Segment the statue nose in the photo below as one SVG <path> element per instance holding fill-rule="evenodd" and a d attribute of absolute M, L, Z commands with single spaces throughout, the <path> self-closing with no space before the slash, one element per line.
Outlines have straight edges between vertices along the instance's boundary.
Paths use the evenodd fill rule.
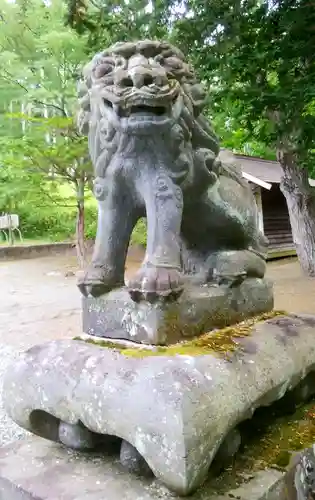
<path fill-rule="evenodd" d="M 132 80 L 133 84 L 134 87 L 139 88 L 140 88 L 144 86 L 148 86 L 154 83 L 154 78 L 152 74 L 148 71 L 142 71 L 138 69 L 137 71 L 133 71 L 131 75 L 130 76 Z"/>
<path fill-rule="evenodd" d="M 129 59 L 128 67 L 124 72 L 124 78 L 120 78 L 120 85 L 127 87 L 133 87 L 139 89 L 154 84 L 158 86 L 162 86 L 166 85 L 168 81 L 166 71 L 160 64 L 145 57 L 141 54 L 136 54 Z"/>
<path fill-rule="evenodd" d="M 125 71 L 117 71 L 115 80 L 118 85 L 125 88 L 132 87 L 139 89 L 150 85 L 154 84 L 161 87 L 167 84 L 168 81 L 166 73 L 162 68 L 160 70 L 153 68 L 149 68 L 145 66 L 137 66 Z"/>

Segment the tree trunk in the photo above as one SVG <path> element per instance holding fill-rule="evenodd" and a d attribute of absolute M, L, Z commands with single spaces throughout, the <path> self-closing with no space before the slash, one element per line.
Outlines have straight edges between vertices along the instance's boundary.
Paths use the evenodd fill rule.
<path fill-rule="evenodd" d="M 296 155 L 293 153 L 278 151 L 278 158 L 283 169 L 283 176 L 280 184 L 280 188 L 286 199 L 291 224 L 293 240 L 295 245 L 300 264 L 304 272 L 309 276 L 315 276 L 315 189 L 309 186 L 308 173 L 306 169 L 298 166 Z"/>
<path fill-rule="evenodd" d="M 79 266 L 82 270 L 85 266 L 86 262 L 85 234 L 84 233 L 85 212 L 84 193 L 84 180 L 80 179 L 79 178 L 77 186 L 77 209 L 76 232 L 76 249 Z"/>

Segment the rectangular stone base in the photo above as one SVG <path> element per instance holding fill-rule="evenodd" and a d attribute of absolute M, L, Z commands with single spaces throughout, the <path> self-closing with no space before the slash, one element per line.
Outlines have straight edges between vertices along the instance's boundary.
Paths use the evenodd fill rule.
<path fill-rule="evenodd" d="M 59 445 L 52 444 L 40 438 L 33 437 L 17 442 L 0 449 L 0 500 L 140 500 L 175 500 L 180 498 L 171 494 L 155 480 L 141 480 L 123 471 L 119 465 L 112 462 L 112 459 L 93 453 L 78 453 L 67 450 Z M 208 484 L 191 497 L 194 500 L 227 500 L 232 497 L 244 500 L 278 500 L 278 488 L 281 483 L 282 475 L 279 471 L 267 470 L 260 473 L 247 483 L 223 496 L 218 496 Z"/>
<path fill-rule="evenodd" d="M 117 339 L 123 339 L 146 344 L 165 345 L 205 333 L 215 328 L 231 325 L 247 317 L 267 312 L 273 309 L 273 298 L 272 285 L 268 281 L 254 278 L 248 278 L 238 286 L 234 287 L 211 285 L 198 286 L 189 284 L 179 300 L 171 304 L 161 303 L 151 304 L 147 302 L 136 303 L 132 301 L 126 289 L 115 290 L 100 298 L 83 298 L 83 329 L 84 333 L 98 337 Z"/>

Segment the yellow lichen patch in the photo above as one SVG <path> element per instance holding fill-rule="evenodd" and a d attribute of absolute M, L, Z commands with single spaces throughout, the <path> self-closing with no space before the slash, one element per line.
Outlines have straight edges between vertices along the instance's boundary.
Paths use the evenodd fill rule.
<path fill-rule="evenodd" d="M 240 348 L 238 339 L 246 337 L 250 335 L 254 326 L 258 323 L 278 316 L 288 315 L 283 311 L 272 311 L 245 320 L 240 323 L 220 329 L 211 331 L 200 336 L 189 339 L 189 340 L 166 346 L 157 346 L 150 349 L 146 349 L 139 347 L 132 347 L 105 341 L 100 341 L 92 339 L 84 340 L 86 342 L 103 347 L 112 348 L 117 350 L 128 357 L 134 357 L 141 358 L 151 356 L 173 356 L 180 355 L 199 356 L 211 353 L 225 354 L 236 350 Z"/>
<path fill-rule="evenodd" d="M 236 488 L 252 477 L 255 472 L 269 468 L 275 468 L 281 470 L 286 469 L 293 454 L 312 445 L 315 441 L 315 404 L 314 400 L 297 409 L 293 414 L 284 416 L 279 408 L 277 413 L 270 408 L 266 409 L 257 422 L 256 415 L 252 420 L 244 422 L 240 427 L 242 436 L 242 447 L 229 466 L 218 475 L 211 476 L 208 487 L 212 494 L 224 494 L 231 489 Z"/>
<path fill-rule="evenodd" d="M 312 445 L 315 441 L 315 403 L 313 401 L 295 410 L 294 414 L 287 416 L 276 417 L 272 414 L 267 418 L 263 429 L 257 429 L 255 435 L 254 439 L 247 443 L 242 453 L 236 460 L 235 464 L 235 468 L 240 470 L 260 470 L 266 467 L 276 467 L 284 470 L 288 466 L 292 453 L 299 451 Z M 255 425 L 253 420 L 249 425 Z"/>
<path fill-rule="evenodd" d="M 73 340 L 82 341 L 86 343 L 101 347 L 104 347 L 121 351 L 127 348 L 124 344 L 116 343 L 111 341 L 95 339 L 91 338 L 83 338 L 79 336 L 77 336 L 73 338 Z"/>

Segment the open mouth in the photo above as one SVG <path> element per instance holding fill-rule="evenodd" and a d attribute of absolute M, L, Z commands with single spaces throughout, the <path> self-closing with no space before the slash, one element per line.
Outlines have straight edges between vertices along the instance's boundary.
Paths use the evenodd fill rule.
<path fill-rule="evenodd" d="M 162 116 L 167 114 L 168 110 L 167 106 L 159 106 L 141 105 L 137 105 L 131 106 L 124 108 L 120 106 L 115 106 L 109 100 L 104 100 L 105 104 L 115 110 L 119 117 L 129 117 L 133 115 L 145 115 L 145 114 L 157 116 Z"/>
<path fill-rule="evenodd" d="M 167 113 L 167 108 L 162 106 L 154 106 L 142 105 L 138 105 L 136 106 L 132 106 L 126 109 L 120 108 L 120 116 L 129 116 L 137 114 L 149 114 L 157 116 L 161 116 Z"/>

